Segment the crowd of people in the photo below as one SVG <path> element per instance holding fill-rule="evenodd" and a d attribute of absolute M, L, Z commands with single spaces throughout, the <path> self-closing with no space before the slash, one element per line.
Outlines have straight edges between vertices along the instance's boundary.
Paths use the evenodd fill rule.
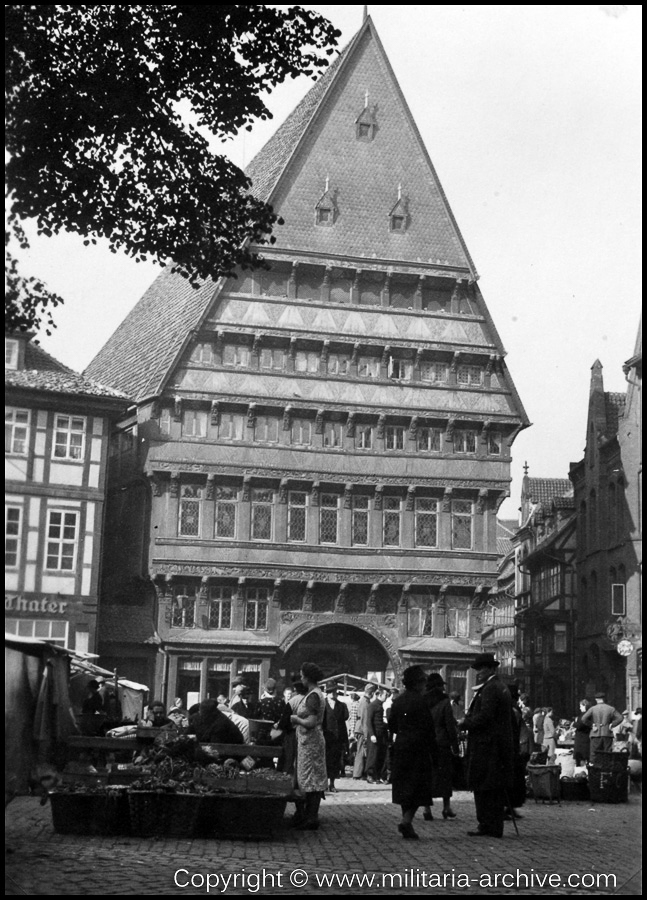
<path fill-rule="evenodd" d="M 344 776 L 372 784 L 391 784 L 392 802 L 401 808 L 401 820 L 397 827 L 404 840 L 417 840 L 413 819 L 422 807 L 424 820 L 433 820 L 434 799 L 440 800 L 443 820 L 457 818 L 451 804 L 454 789 L 473 791 L 477 826 L 466 833 L 472 837 L 502 838 L 505 820 L 519 818 L 526 794 L 526 767 L 529 762 L 553 762 L 560 748 L 571 747 L 576 765 L 594 764 L 599 753 L 625 748 L 635 760 L 642 757 L 642 710 L 617 712 L 598 691 L 594 703 L 585 699 L 573 720 L 558 719 L 551 707 L 531 708 L 528 695 L 519 692 L 517 685 L 506 685 L 498 675 L 499 663 L 490 652 L 477 655 L 472 665 L 476 682 L 467 710 L 459 693 L 448 693 L 442 676 L 416 665 L 404 669 L 401 690 L 366 681 L 362 692 L 340 696 L 340 685 L 324 681 L 324 674 L 314 663 L 303 663 L 298 677 L 279 694 L 276 681 L 269 677 L 258 700 L 243 675 L 233 681 L 231 698 L 222 694 L 185 710 L 180 697 L 168 711 L 160 700 L 150 703 L 142 724 L 195 735 L 200 742 L 233 744 L 262 743 L 275 748 L 275 757 L 257 762 L 292 776 L 297 800 L 292 826 L 306 831 L 319 828 L 319 805 L 324 794 L 337 792 L 336 782 Z M 100 685 L 91 682 L 84 711 L 99 710 Z M 259 735 L 250 731 L 259 721 L 272 727 Z"/>

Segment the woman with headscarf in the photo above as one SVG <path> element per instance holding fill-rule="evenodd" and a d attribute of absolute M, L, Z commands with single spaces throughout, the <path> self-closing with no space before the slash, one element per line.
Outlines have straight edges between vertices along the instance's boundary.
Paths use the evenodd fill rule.
<path fill-rule="evenodd" d="M 457 814 L 451 809 L 452 785 L 454 765 L 453 758 L 459 755 L 458 735 L 450 698 L 445 691 L 445 683 L 440 673 L 432 673 L 427 677 L 425 698 L 428 704 L 434 726 L 437 749 L 437 764 L 433 769 L 432 790 L 433 797 L 441 797 L 443 801 L 442 815 L 444 819 L 455 818 Z M 430 808 L 426 808 L 423 815 L 424 819 L 429 820 L 433 818 Z"/>
<path fill-rule="evenodd" d="M 430 806 L 432 798 L 432 759 L 437 757 L 434 727 L 429 707 L 423 695 L 426 683 L 426 672 L 419 666 L 410 666 L 403 673 L 404 691 L 394 700 L 388 715 L 388 728 L 395 739 L 392 745 L 392 768 L 391 772 L 392 802 L 401 806 L 402 819 L 397 828 L 405 840 L 417 840 L 418 836 L 413 827 L 413 819 L 419 806 Z"/>
<path fill-rule="evenodd" d="M 298 790 L 304 794 L 304 798 L 297 801 L 293 827 L 303 830 L 316 830 L 319 826 L 318 812 L 322 796 L 328 785 L 325 751 L 325 741 L 322 727 L 325 710 L 325 702 L 323 694 L 318 685 L 323 677 L 323 671 L 314 663 L 302 663 L 300 677 L 306 691 L 295 713 L 290 716 L 290 722 L 296 729 L 297 743 L 296 781 Z"/>

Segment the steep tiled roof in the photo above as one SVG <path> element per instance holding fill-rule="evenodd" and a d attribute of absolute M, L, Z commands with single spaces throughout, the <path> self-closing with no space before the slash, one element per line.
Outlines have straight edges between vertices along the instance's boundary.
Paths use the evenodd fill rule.
<path fill-rule="evenodd" d="M 86 369 L 84 374 L 111 384 L 139 402 L 160 392 L 165 379 L 184 343 L 207 309 L 215 293 L 216 285 L 210 279 L 197 289 L 193 288 L 187 279 L 165 268 Z"/>
<path fill-rule="evenodd" d="M 289 160 L 324 95 L 331 84 L 343 58 L 347 55 L 352 44 L 357 38 L 357 34 L 319 80 L 315 84 L 284 122 L 253 159 L 245 170 L 246 174 L 253 182 L 253 192 L 259 199 L 268 200 L 282 171 Z"/>
<path fill-rule="evenodd" d="M 504 557 L 512 550 L 513 546 L 511 538 L 519 526 L 516 520 L 503 520 L 497 519 L 497 553 L 500 557 Z"/>
<path fill-rule="evenodd" d="M 59 394 L 82 395 L 99 398 L 108 398 L 127 401 L 127 395 L 83 376 L 62 364 L 39 346 L 30 342 L 25 346 L 25 368 L 18 370 L 5 369 L 5 383 L 6 387 L 52 392 Z"/>
<path fill-rule="evenodd" d="M 573 488 L 569 479 L 542 478 L 535 478 L 527 477 L 524 481 L 525 495 L 528 500 L 533 503 L 542 503 L 551 501 L 554 497 L 572 494 Z"/>

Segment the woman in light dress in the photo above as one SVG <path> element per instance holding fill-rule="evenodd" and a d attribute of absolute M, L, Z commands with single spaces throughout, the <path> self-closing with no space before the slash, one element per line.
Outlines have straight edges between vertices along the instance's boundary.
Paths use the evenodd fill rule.
<path fill-rule="evenodd" d="M 297 735 L 297 755 L 296 776 L 297 788 L 305 796 L 296 803 L 297 811 L 292 825 L 296 828 L 306 830 L 316 830 L 319 826 L 318 812 L 321 800 L 328 783 L 325 756 L 325 741 L 322 727 L 325 710 L 325 700 L 322 692 L 318 686 L 323 677 L 323 672 L 314 663 L 303 663 L 300 673 L 301 680 L 305 686 L 306 692 L 295 713 L 289 717 L 291 722 L 295 727 Z"/>

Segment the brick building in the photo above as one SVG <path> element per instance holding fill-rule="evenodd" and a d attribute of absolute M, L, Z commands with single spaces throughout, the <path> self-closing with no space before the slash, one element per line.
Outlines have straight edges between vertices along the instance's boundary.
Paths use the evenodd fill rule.
<path fill-rule="evenodd" d="M 628 385 L 626 393 L 605 392 L 601 364 L 597 359 L 592 367 L 584 459 L 570 466 L 577 516 L 578 613 L 576 642 L 578 685 L 581 696 L 591 696 L 596 689 L 606 691 L 608 700 L 620 709 L 630 706 L 633 710 L 642 703 L 642 592 L 641 437 L 642 331 L 640 327 L 634 353 L 624 366 Z"/>
<path fill-rule="evenodd" d="M 31 341 L 32 334 L 11 332 L 5 339 L 5 631 L 12 634 L 48 640 L 79 652 L 96 651 L 96 627 L 108 446 L 112 424 L 128 407 L 123 394 L 93 382 L 67 368 Z"/>
<path fill-rule="evenodd" d="M 286 223 L 275 230 L 276 244 L 262 251 L 270 269 L 192 288 L 181 278 L 164 271 L 91 364 L 87 373 L 126 392 L 137 401 L 131 419 L 123 419 L 111 462 L 109 531 L 101 619 L 101 656 L 148 684 L 153 668 L 158 692 L 191 700 L 229 690 L 231 678 L 242 671 L 257 686 L 270 674 L 284 680 L 309 658 L 330 674 L 343 671 L 396 679 L 404 666 L 416 661 L 444 672 L 452 689 L 466 689 L 470 661 L 480 642 L 482 609 L 497 576 L 497 509 L 509 490 L 511 442 L 528 421 L 505 364 L 504 351 L 477 283 L 478 275 L 370 18 L 249 166 L 255 193 L 270 202 Z"/>

